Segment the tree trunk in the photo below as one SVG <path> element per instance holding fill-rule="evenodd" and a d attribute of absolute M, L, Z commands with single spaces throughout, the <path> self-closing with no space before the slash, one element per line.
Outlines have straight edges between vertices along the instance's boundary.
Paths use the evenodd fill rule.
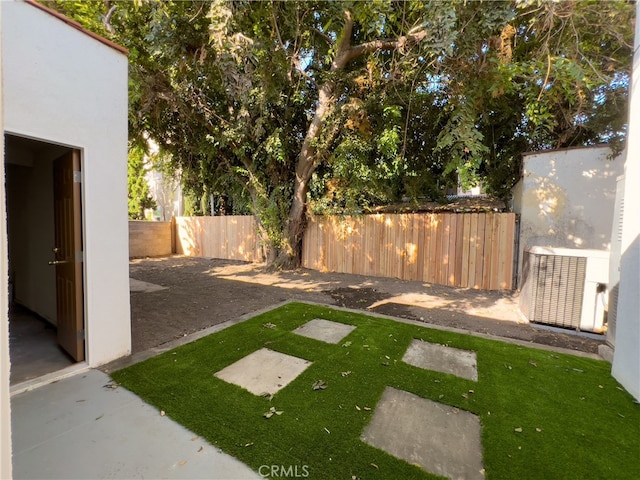
<path fill-rule="evenodd" d="M 305 228 L 306 198 L 308 192 L 310 179 L 317 167 L 319 162 L 315 143 L 320 137 L 325 119 L 335 105 L 334 91 L 336 87 L 334 80 L 329 80 L 319 87 L 318 98 L 318 103 L 312 120 L 307 131 L 296 166 L 293 196 L 290 209 L 283 233 L 283 243 L 273 264 L 277 268 L 294 268 L 300 266 L 301 261 L 302 243 Z M 380 50 L 393 50 L 404 49 L 421 42 L 426 36 L 426 31 L 419 30 L 409 35 L 391 39 L 377 40 L 354 46 L 350 45 L 353 28 L 353 21 L 348 10 L 345 14 L 345 23 L 330 70 L 332 72 L 343 70 L 350 61 L 363 55 Z"/>
<path fill-rule="evenodd" d="M 290 209 L 283 233 L 283 244 L 273 264 L 274 268 L 289 269 L 299 267 L 301 263 L 302 243 L 305 228 L 306 200 L 311 177 L 318 165 L 316 149 L 313 142 L 320 137 L 324 119 L 335 103 L 333 93 L 336 84 L 332 81 L 328 81 L 319 88 L 318 104 L 301 149 L 296 166 L 293 195 Z"/>

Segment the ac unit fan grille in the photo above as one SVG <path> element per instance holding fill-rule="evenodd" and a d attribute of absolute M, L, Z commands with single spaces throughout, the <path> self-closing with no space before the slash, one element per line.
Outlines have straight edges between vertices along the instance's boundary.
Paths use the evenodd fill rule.
<path fill-rule="evenodd" d="M 587 258 L 581 257 L 550 255 L 542 255 L 529 253 L 529 261 L 531 289 L 529 316 L 529 321 L 550 325 L 578 329 L 580 325 Z"/>

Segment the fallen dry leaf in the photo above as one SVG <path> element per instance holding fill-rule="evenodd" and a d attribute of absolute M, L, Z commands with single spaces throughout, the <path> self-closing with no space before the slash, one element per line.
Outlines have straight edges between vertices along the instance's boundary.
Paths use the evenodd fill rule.
<path fill-rule="evenodd" d="M 274 415 L 278 415 L 278 416 L 283 414 L 283 411 L 276 410 L 276 408 L 274 407 L 270 407 L 269 411 L 264 413 L 263 416 L 268 419 L 272 417 Z"/>
<path fill-rule="evenodd" d="M 524 430 L 520 427 L 518 427 L 514 429 L 514 431 L 519 433 L 523 431 Z"/>
<path fill-rule="evenodd" d="M 327 385 L 325 381 L 323 380 L 316 380 L 312 386 L 313 391 L 314 390 L 322 390 L 327 388 Z"/>
<path fill-rule="evenodd" d="M 160 416 L 163 416 L 163 418 L 166 414 L 164 410 L 161 410 L 160 412 Z"/>

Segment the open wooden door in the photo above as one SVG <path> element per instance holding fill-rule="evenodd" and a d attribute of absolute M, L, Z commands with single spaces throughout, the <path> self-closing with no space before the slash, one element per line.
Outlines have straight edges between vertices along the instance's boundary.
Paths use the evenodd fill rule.
<path fill-rule="evenodd" d="M 55 230 L 54 261 L 48 263 L 55 266 L 57 310 L 57 328 L 58 344 L 77 361 L 83 361 L 85 357 L 84 332 L 83 271 L 81 196 L 80 151 L 73 150 L 54 161 L 54 212 Z"/>

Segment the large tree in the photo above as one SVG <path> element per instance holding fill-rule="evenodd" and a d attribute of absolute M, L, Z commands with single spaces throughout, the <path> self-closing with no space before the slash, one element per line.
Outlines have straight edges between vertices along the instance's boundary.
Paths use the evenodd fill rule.
<path fill-rule="evenodd" d="M 144 150 L 135 147 L 129 149 L 128 162 L 128 206 L 129 218 L 135 220 L 141 220 L 145 219 L 145 209 L 155 209 L 157 205 L 151 194 L 146 178 L 146 170 L 145 165 Z"/>
<path fill-rule="evenodd" d="M 624 1 L 545 2 L 532 0 L 509 2 L 452 1 L 354 1 L 254 2 L 217 0 L 209 2 L 179 2 L 95 3 L 81 7 L 63 2 L 59 7 L 80 19 L 93 16 L 88 25 L 112 36 L 131 50 L 131 134 L 151 136 L 171 156 L 173 169 L 180 171 L 186 190 L 209 194 L 233 191 L 234 197 L 248 199 L 258 220 L 270 264 L 289 266 L 297 264 L 309 196 L 358 202 L 386 200 L 408 193 L 428 194 L 440 178 L 456 171 L 466 183 L 484 173 L 491 188 L 504 196 L 517 173 L 520 154 L 527 149 L 588 144 L 621 136 L 630 57 L 632 7 Z"/>

